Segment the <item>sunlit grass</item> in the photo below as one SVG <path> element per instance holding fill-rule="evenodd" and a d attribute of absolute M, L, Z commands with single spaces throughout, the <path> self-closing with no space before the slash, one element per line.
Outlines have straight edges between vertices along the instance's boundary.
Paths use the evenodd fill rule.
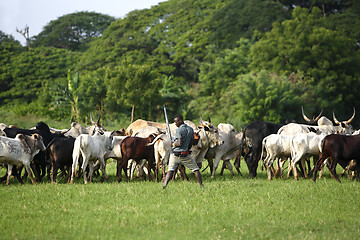
<path fill-rule="evenodd" d="M 107 168 L 110 179 L 101 184 L 98 176 L 91 184 L 83 185 L 83 179 L 77 179 L 73 185 L 61 182 L 52 186 L 49 182 L 33 185 L 28 182 L 22 185 L 15 179 L 11 179 L 11 186 L 0 183 L 1 205 L 1 214 L 0 233 L 3 239 L 158 239 L 324 239 L 357 239 L 360 235 L 360 220 L 357 214 L 360 210 L 359 197 L 359 183 L 343 177 L 341 184 L 332 179 L 325 173 L 324 178 L 314 183 L 308 179 L 292 180 L 276 179 L 270 182 L 266 179 L 266 172 L 259 171 L 257 179 L 248 179 L 247 170 L 243 167 L 244 176 L 231 177 L 227 171 L 224 177 L 217 176 L 212 180 L 208 171 L 203 174 L 205 188 L 200 188 L 193 175 L 189 172 L 190 182 L 177 179 L 169 183 L 165 191 L 160 183 L 136 180 L 132 182 L 117 182 L 115 176 L 115 162 L 110 161 Z M 5 172 L 2 168 L 1 175 Z"/>

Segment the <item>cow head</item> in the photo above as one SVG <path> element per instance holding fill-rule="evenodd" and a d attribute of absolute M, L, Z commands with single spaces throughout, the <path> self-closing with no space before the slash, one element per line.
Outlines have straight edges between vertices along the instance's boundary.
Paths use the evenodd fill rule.
<path fill-rule="evenodd" d="M 29 154 L 33 154 L 33 156 L 37 154 L 40 151 L 45 151 L 46 149 L 45 145 L 44 145 L 42 137 L 38 134 L 36 133 L 29 136 L 28 136 L 21 134 L 17 134 L 16 137 L 18 139 L 24 144 L 24 151 L 28 151 Z"/>
<path fill-rule="evenodd" d="M 333 112 L 333 119 L 335 123 L 341 127 L 341 130 L 339 132 L 343 134 L 352 134 L 354 130 L 353 129 L 352 125 L 350 124 L 353 119 L 354 119 L 355 115 L 355 108 L 353 108 L 353 114 L 351 118 L 349 120 L 340 122 L 340 121 L 337 120 L 335 116 L 334 111 Z"/>
<path fill-rule="evenodd" d="M 216 127 L 212 125 L 210 118 L 209 117 L 209 121 L 204 121 L 202 117 L 200 117 L 200 125 L 197 127 L 200 129 L 204 129 L 209 140 L 209 147 L 212 148 L 216 146 L 216 145 L 220 145 L 223 144 L 222 138 L 221 140 L 217 127 L 216 129 Z"/>
<path fill-rule="evenodd" d="M 32 135 L 31 136 L 31 137 L 35 143 L 36 148 L 40 149 L 40 151 L 45 151 L 46 149 L 45 145 L 44 145 L 42 136 L 38 134 L 34 134 Z"/>
<path fill-rule="evenodd" d="M 98 120 L 96 122 L 94 121 L 91 113 L 90 114 L 90 118 L 92 125 L 93 126 L 89 126 L 89 134 L 92 135 L 96 133 L 94 132 L 98 132 L 103 134 L 106 130 L 100 123 L 100 115 L 98 116 Z"/>

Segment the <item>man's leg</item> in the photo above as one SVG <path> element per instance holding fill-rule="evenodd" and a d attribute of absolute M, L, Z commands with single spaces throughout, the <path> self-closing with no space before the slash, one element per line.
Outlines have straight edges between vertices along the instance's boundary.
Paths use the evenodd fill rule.
<path fill-rule="evenodd" d="M 174 171 L 170 170 L 168 170 L 166 174 L 165 181 L 164 179 L 163 185 L 163 189 L 165 189 L 168 183 L 171 179 L 173 175 Z"/>
<path fill-rule="evenodd" d="M 200 185 L 200 187 L 203 187 L 202 181 L 202 177 L 200 171 L 198 170 L 196 170 L 193 172 L 196 178 Z"/>

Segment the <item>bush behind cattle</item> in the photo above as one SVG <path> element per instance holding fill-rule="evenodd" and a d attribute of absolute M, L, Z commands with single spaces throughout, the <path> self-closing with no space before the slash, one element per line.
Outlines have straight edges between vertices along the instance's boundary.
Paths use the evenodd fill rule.
<path fill-rule="evenodd" d="M 11 187 L 0 184 L 2 222 L 0 224 L 0 234 L 3 239 L 174 239 L 315 239 L 355 239 L 360 237 L 360 221 L 357 214 L 360 210 L 360 205 L 357 200 L 360 196 L 359 183 L 344 177 L 341 184 L 330 178 L 328 170 L 321 181 L 314 183 L 308 179 L 293 180 L 275 179 L 269 183 L 265 172 L 259 169 L 257 178 L 249 179 L 246 164 L 242 164 L 243 177 L 237 176 L 233 179 L 227 170 L 224 176 L 211 179 L 209 170 L 203 173 L 205 188 L 199 188 L 196 180 L 189 171 L 190 182 L 177 179 L 163 192 L 161 183 L 136 180 L 132 182 L 116 182 L 116 161 L 109 161 L 107 169 L 110 179 L 101 185 L 99 182 L 100 177 L 95 178 L 93 183 L 85 185 L 80 177 L 73 185 L 60 182 L 52 186 L 49 182 L 31 185 L 29 181 L 22 185 L 18 183 L 16 179 L 12 179 Z M 4 174 L 4 170 L 0 168 L 0 175 Z"/>

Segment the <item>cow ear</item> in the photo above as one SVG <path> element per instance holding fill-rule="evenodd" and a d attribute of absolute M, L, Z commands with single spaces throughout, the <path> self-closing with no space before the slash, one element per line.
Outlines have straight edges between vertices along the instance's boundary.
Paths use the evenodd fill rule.
<path fill-rule="evenodd" d="M 23 140 L 27 139 L 26 138 L 25 135 L 24 135 L 20 133 L 16 135 L 17 138 Z"/>

